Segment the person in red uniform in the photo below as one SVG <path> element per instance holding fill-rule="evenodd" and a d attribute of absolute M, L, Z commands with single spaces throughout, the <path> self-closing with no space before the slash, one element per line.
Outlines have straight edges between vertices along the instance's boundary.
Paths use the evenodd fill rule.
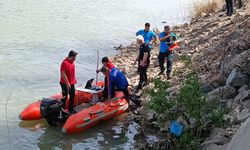
<path fill-rule="evenodd" d="M 63 108 L 65 108 L 67 97 L 69 93 L 69 112 L 71 113 L 75 113 L 75 111 L 73 108 L 73 104 L 75 96 L 75 85 L 77 81 L 76 82 L 75 69 L 75 64 L 74 62 L 76 58 L 77 54 L 78 53 L 73 50 L 71 50 L 68 55 L 68 57 L 63 60 L 61 64 L 60 71 L 60 75 L 61 75 L 60 79 L 60 83 L 62 91 L 63 99 L 62 98 Z"/>
<path fill-rule="evenodd" d="M 114 67 L 115 69 L 115 66 L 110 59 L 107 58 L 109 57 L 104 57 L 103 56 L 102 61 L 103 66 L 107 67 L 109 70 L 110 72 Z M 104 100 L 108 99 L 109 95 L 110 92 L 108 87 L 109 83 L 108 78 L 105 76 L 104 82 L 105 84 L 103 92 L 103 98 Z M 97 73 L 101 72 L 100 71 L 100 70 L 101 69 L 97 70 Z"/>
<path fill-rule="evenodd" d="M 110 71 L 116 66 L 112 63 L 112 61 L 107 58 L 109 57 L 104 57 L 103 56 L 102 61 L 103 66 L 107 67 Z"/>

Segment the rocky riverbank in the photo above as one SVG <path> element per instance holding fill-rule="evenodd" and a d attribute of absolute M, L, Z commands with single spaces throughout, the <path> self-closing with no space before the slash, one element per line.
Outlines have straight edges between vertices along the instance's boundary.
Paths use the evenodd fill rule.
<path fill-rule="evenodd" d="M 233 137 L 237 131 L 250 136 L 250 133 L 241 130 L 249 131 L 244 127 L 240 127 L 245 123 L 250 122 L 248 119 L 250 115 L 250 29 L 250 3 L 243 0 L 244 4 L 241 9 L 237 9 L 233 16 L 227 17 L 222 10 L 212 14 L 204 14 L 202 17 L 193 19 L 190 23 L 173 27 L 173 31 L 179 35 L 181 43 L 181 47 L 175 51 L 175 57 L 173 69 L 173 78 L 169 81 L 173 87 L 166 89 L 172 96 L 179 92 L 180 86 L 185 79 L 188 73 L 194 70 L 198 73 L 202 83 L 201 89 L 207 97 L 208 101 L 212 101 L 216 99 L 220 101 L 222 105 L 230 110 L 228 114 L 224 115 L 224 119 L 229 121 L 228 127 L 222 128 L 215 128 L 211 131 L 210 135 L 201 145 L 201 149 L 207 150 L 214 149 L 234 149 L 235 145 L 235 140 L 239 140 L 242 136 Z M 133 43 L 127 47 L 119 46 L 120 54 L 112 58 L 118 68 L 125 68 L 127 77 L 129 78 L 132 89 L 138 84 L 139 78 L 137 74 L 137 66 L 133 63 L 138 52 L 137 44 Z M 133 113 L 134 120 L 141 121 L 142 131 L 147 129 L 145 124 L 159 127 L 160 131 L 168 131 L 168 125 L 154 125 L 157 124 L 155 111 L 149 110 L 144 110 L 147 108 L 141 108 Z M 152 51 L 151 60 L 151 64 L 148 70 L 148 76 L 150 81 L 158 76 L 159 71 L 158 62 L 158 45 Z M 158 146 L 167 149 L 168 141 L 167 132 L 164 139 L 159 141 Z M 190 67 L 186 67 L 183 59 L 187 59 L 186 63 L 190 63 Z M 152 82 L 145 88 L 152 88 Z M 151 146 L 147 145 L 150 150 Z M 163 76 L 160 77 L 164 80 Z"/>

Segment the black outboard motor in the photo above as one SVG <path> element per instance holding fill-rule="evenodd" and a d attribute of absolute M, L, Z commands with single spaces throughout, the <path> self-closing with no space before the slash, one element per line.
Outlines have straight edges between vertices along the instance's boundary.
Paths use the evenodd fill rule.
<path fill-rule="evenodd" d="M 44 98 L 41 103 L 40 108 L 40 112 L 43 117 L 47 120 L 48 124 L 52 126 L 52 125 L 56 125 L 57 122 L 61 120 L 62 116 L 62 102 L 59 100 L 58 100 L 51 98 Z"/>

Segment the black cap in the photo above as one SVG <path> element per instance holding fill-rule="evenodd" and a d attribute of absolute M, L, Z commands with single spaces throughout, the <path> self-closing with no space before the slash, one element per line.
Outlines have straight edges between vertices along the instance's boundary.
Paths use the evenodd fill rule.
<path fill-rule="evenodd" d="M 75 57 L 78 53 L 73 50 L 71 50 L 68 55 L 68 57 Z"/>
<path fill-rule="evenodd" d="M 170 28 L 170 25 L 167 25 L 163 27 L 165 28 L 163 29 Z"/>
<path fill-rule="evenodd" d="M 109 61 L 108 57 L 103 57 L 102 59 L 102 63 L 108 63 Z"/>
<path fill-rule="evenodd" d="M 145 23 L 145 26 L 150 26 L 150 23 Z"/>

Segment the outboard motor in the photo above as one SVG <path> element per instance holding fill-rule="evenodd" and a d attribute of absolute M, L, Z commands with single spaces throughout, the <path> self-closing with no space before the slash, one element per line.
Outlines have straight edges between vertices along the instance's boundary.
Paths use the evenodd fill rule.
<path fill-rule="evenodd" d="M 62 104 L 60 100 L 58 100 L 51 98 L 44 98 L 41 103 L 40 108 L 40 112 L 43 117 L 47 120 L 48 124 L 52 126 L 52 125 L 56 125 L 57 122 L 61 120 L 62 116 Z"/>

